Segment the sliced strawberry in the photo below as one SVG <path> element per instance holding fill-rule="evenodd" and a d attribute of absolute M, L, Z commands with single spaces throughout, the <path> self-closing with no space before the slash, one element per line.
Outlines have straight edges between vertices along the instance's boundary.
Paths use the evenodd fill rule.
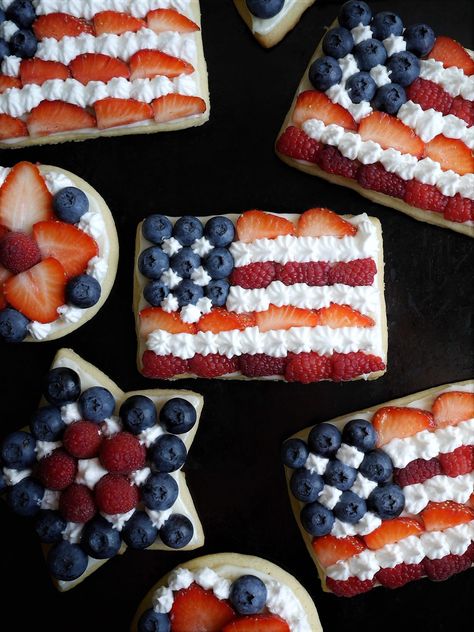
<path fill-rule="evenodd" d="M 126 32 L 135 32 L 146 26 L 145 21 L 122 12 L 108 11 L 102 11 L 95 14 L 93 18 L 93 23 L 96 35 L 98 36 L 104 34 L 113 34 L 120 35 Z"/>
<path fill-rule="evenodd" d="M 28 136 L 28 130 L 24 122 L 20 119 L 12 117 L 6 114 L 0 114 L 0 140 L 15 138 L 24 137 Z"/>
<path fill-rule="evenodd" d="M 378 409 L 373 418 L 372 423 L 377 432 L 377 446 L 379 447 L 386 444 L 395 438 L 403 439 L 425 430 L 432 430 L 435 425 L 432 415 L 426 411 L 414 408 L 389 406 Z"/>
<path fill-rule="evenodd" d="M 59 40 L 67 36 L 72 37 L 76 37 L 84 33 L 94 34 L 94 30 L 91 24 L 84 20 L 65 13 L 57 12 L 39 16 L 33 24 L 33 28 L 36 38 L 40 40 L 47 38 L 53 38 Z"/>
<path fill-rule="evenodd" d="M 52 197 L 37 166 L 27 162 L 20 162 L 13 167 L 0 190 L 0 223 L 12 231 L 23 232 L 30 232 L 33 225 L 37 222 L 47 220 L 53 216 Z"/>
<path fill-rule="evenodd" d="M 241 617 L 223 627 L 222 632 L 290 632 L 290 628 L 287 622 L 282 619 L 278 616 L 270 614 L 259 614 L 257 615 Z"/>
<path fill-rule="evenodd" d="M 277 307 L 274 305 L 270 305 L 269 309 L 256 314 L 257 325 L 262 332 L 273 330 L 289 329 L 293 327 L 315 327 L 318 323 L 318 315 L 312 311 L 291 306 Z"/>
<path fill-rule="evenodd" d="M 469 522 L 474 520 L 474 511 L 465 505 L 452 501 L 437 502 L 430 502 L 427 506 L 421 513 L 422 520 L 427 531 L 441 531 L 445 529 Z"/>
<path fill-rule="evenodd" d="M 382 112 L 376 111 L 361 120 L 358 132 L 364 142 L 370 140 L 378 143 L 384 149 L 392 148 L 398 150 L 402 153 L 406 153 L 411 154 L 419 158 L 423 157 L 424 149 L 424 143 L 410 128 L 397 118 Z"/>
<path fill-rule="evenodd" d="M 0 95 L 7 90 L 13 88 L 22 88 L 22 82 L 19 78 L 6 75 L 0 75 Z"/>
<path fill-rule="evenodd" d="M 31 320 L 46 323 L 52 322 L 58 318 L 57 310 L 65 301 L 66 276 L 62 266 L 56 259 L 47 258 L 28 270 L 10 278 L 4 283 L 4 294 L 7 302 Z"/>
<path fill-rule="evenodd" d="M 314 538 L 312 542 L 313 549 L 321 565 L 326 568 L 332 565 L 356 555 L 366 549 L 365 545 L 359 538 L 351 536 L 340 538 L 330 535 Z"/>
<path fill-rule="evenodd" d="M 71 75 L 67 66 L 57 61 L 47 61 L 37 58 L 33 58 L 31 59 L 23 59 L 20 65 L 20 75 L 23 85 L 32 84 L 42 85 L 46 81 L 56 79 L 65 80 Z"/>
<path fill-rule="evenodd" d="M 66 223 L 57 221 L 37 222 L 33 227 L 33 235 L 37 242 L 43 257 L 53 257 L 61 263 L 68 278 L 76 276 L 84 272 L 90 259 L 98 255 L 99 250 L 96 241 L 90 236 L 83 231 L 73 225 Z"/>
<path fill-rule="evenodd" d="M 460 475 L 466 474 L 472 471 L 474 467 L 474 446 L 470 445 L 463 445 L 449 453 L 443 453 L 439 455 L 439 459 L 444 474 L 451 477 L 456 477 Z"/>
<path fill-rule="evenodd" d="M 299 217 L 297 228 L 297 236 L 310 236 L 314 237 L 327 236 L 331 236 L 342 237 L 347 235 L 351 236 L 357 234 L 357 228 L 334 212 L 326 208 L 314 208 L 306 211 Z"/>
<path fill-rule="evenodd" d="M 170 613 L 171 629 L 175 632 L 221 632 L 222 628 L 234 618 L 235 614 L 232 608 L 227 602 L 219 600 L 211 591 L 206 591 L 194 582 L 189 588 L 180 590 L 174 593 L 174 599 L 172 608 Z"/>
<path fill-rule="evenodd" d="M 439 163 L 443 170 L 452 170 L 461 175 L 469 174 L 474 172 L 474 156 L 472 152 L 465 143 L 460 140 L 445 137 L 441 133 L 426 144 L 426 156 Z"/>
<path fill-rule="evenodd" d="M 351 327 L 372 327 L 376 324 L 372 318 L 365 315 L 347 305 L 341 305 L 333 303 L 328 307 L 317 310 L 318 324 L 328 326 L 332 328 Z"/>
<path fill-rule="evenodd" d="M 100 53 L 86 53 L 77 56 L 71 62 L 69 66 L 73 78 L 85 85 L 92 81 L 100 81 L 106 83 L 114 78 L 121 77 L 128 79 L 130 75 L 129 67 L 122 60 Z"/>
<path fill-rule="evenodd" d="M 470 75 L 474 74 L 474 61 L 461 44 L 451 38 L 444 36 L 437 36 L 434 46 L 429 55 L 429 57 L 438 61 L 442 62 L 443 66 L 448 68 L 454 66 L 462 69 L 466 75 Z"/>
<path fill-rule="evenodd" d="M 189 33 L 201 30 L 199 26 L 191 20 L 177 11 L 172 9 L 158 9 L 150 11 L 147 15 L 147 26 L 157 34 L 168 31 L 172 31 L 182 33 Z"/>
<path fill-rule="evenodd" d="M 205 101 L 199 97 L 171 93 L 155 99 L 152 103 L 155 121 L 159 123 L 165 123 L 174 120 L 201 114 L 205 112 L 207 107 Z"/>
<path fill-rule="evenodd" d="M 109 97 L 95 102 L 94 107 L 97 119 L 97 125 L 99 129 L 104 129 L 136 123 L 154 118 L 153 117 L 153 110 L 149 104 L 131 99 L 122 99 Z"/>
<path fill-rule="evenodd" d="M 3 285 L 6 280 L 12 276 L 10 272 L 7 269 L 0 265 L 0 309 L 3 309 L 7 304 L 6 300 L 3 293 Z"/>
<path fill-rule="evenodd" d="M 239 315 L 221 308 L 214 308 L 209 313 L 202 316 L 197 325 L 197 329 L 200 331 L 209 331 L 213 333 L 218 333 L 223 331 L 242 330 L 247 326 L 240 317 Z"/>
<path fill-rule="evenodd" d="M 190 63 L 157 50 L 145 49 L 137 52 L 130 58 L 129 62 L 131 73 L 131 80 L 142 78 L 153 78 L 159 75 L 173 78 L 183 74 L 189 74 L 193 73 L 195 69 Z"/>
<path fill-rule="evenodd" d="M 295 234 L 295 227 L 290 221 L 282 217 L 269 213 L 258 210 L 252 210 L 243 213 L 237 221 L 236 226 L 238 240 L 248 243 L 264 238 L 273 239 L 279 236 Z"/>
<path fill-rule="evenodd" d="M 384 520 L 378 528 L 363 537 L 366 544 L 371 550 L 379 549 L 384 546 L 398 541 L 413 535 L 418 535 L 423 532 L 423 527 L 418 520 L 407 518 L 397 518 L 390 520 Z"/>
<path fill-rule="evenodd" d="M 292 120 L 295 125 L 301 127 L 306 120 L 311 119 L 317 119 L 322 121 L 325 125 L 336 124 L 348 130 L 357 130 L 357 125 L 351 114 L 344 108 L 341 105 L 333 103 L 324 93 L 313 90 L 309 90 L 302 93 L 298 96 L 294 111 Z"/>
<path fill-rule="evenodd" d="M 150 333 L 156 330 L 163 330 L 172 334 L 185 333 L 196 334 L 196 329 L 195 325 L 183 322 L 180 318 L 178 313 L 175 312 L 169 313 L 158 307 L 150 307 L 142 310 L 139 315 L 140 321 L 140 335 L 146 338 Z"/>
<path fill-rule="evenodd" d="M 443 427 L 450 425 L 457 425 L 459 422 L 474 418 L 474 393 L 461 391 L 451 391 L 439 395 L 433 403 L 432 410 L 436 426 Z"/>
<path fill-rule="evenodd" d="M 29 132 L 32 136 L 44 136 L 56 133 L 74 130 L 96 128 L 96 123 L 95 118 L 88 112 L 79 106 L 60 101 L 44 101 L 32 110 L 27 119 L 27 125 Z"/>

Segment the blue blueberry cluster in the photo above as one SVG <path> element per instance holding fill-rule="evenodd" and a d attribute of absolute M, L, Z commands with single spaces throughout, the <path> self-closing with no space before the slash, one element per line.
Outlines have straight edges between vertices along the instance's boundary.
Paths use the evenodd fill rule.
<path fill-rule="evenodd" d="M 324 56 L 316 60 L 310 67 L 309 78 L 316 90 L 325 91 L 334 85 L 341 83 L 343 74 L 338 60 L 352 52 L 360 71 L 345 79 L 345 87 L 353 103 L 370 102 L 373 108 L 391 114 L 396 114 L 407 98 L 405 90 L 420 74 L 419 58 L 428 54 L 434 46 L 435 36 L 433 29 L 425 24 L 418 24 L 404 28 L 401 18 L 393 12 L 381 12 L 372 17 L 372 11 L 365 2 L 358 0 L 351 0 L 342 6 L 339 16 L 339 26 L 328 31 L 323 40 L 323 48 Z M 392 36 L 403 36 L 407 50 L 395 52 L 389 56 L 383 41 Z M 378 65 L 385 66 L 391 82 L 378 86 L 370 71 Z M 372 36 L 356 44 L 351 30 L 361 26 L 370 28 Z"/>
<path fill-rule="evenodd" d="M 328 423 L 319 424 L 310 431 L 307 442 L 296 438 L 287 440 L 282 446 L 282 459 L 285 465 L 294 470 L 290 480 L 290 489 L 295 498 L 305 504 L 300 515 L 302 524 L 306 531 L 315 537 L 330 534 L 336 518 L 345 523 L 357 524 L 369 510 L 383 519 L 394 518 L 402 512 L 406 500 L 400 487 L 392 483 L 393 464 L 387 453 L 375 448 L 376 442 L 376 433 L 371 423 L 363 419 L 355 419 L 348 422 L 341 433 L 335 425 Z M 369 493 L 355 493 L 358 475 L 367 479 Z M 306 465 L 310 454 L 319 459 L 319 467 L 309 469 Z M 334 493 L 331 503 L 328 498 L 323 500 L 324 489 Z M 344 458 L 345 453 L 353 456 L 348 459 Z M 349 465 L 345 460 L 351 461 L 354 465 Z"/>
<path fill-rule="evenodd" d="M 273 17 L 279 13 L 282 10 L 286 0 L 246 0 L 247 8 L 255 17 L 263 19 L 268 19 Z"/>
<path fill-rule="evenodd" d="M 6 11 L 0 10 L 0 26 L 7 21 L 13 22 L 18 28 L 13 34 L 8 43 L 4 38 L 0 38 L 0 62 L 5 56 L 12 55 L 22 58 L 30 58 L 35 55 L 37 48 L 37 40 L 31 27 L 36 18 L 36 14 L 34 6 L 31 0 L 14 0 L 8 7 Z"/>

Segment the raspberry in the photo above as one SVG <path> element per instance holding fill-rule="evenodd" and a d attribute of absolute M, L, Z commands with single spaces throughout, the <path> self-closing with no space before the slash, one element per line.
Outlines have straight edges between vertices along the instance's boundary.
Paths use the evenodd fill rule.
<path fill-rule="evenodd" d="M 345 157 L 335 148 L 331 146 L 327 146 L 320 152 L 318 163 L 321 168 L 328 173 L 342 176 L 353 179 L 357 178 L 357 176 L 360 166 L 359 162 Z"/>
<path fill-rule="evenodd" d="M 350 597 L 370 591 L 375 585 L 373 580 L 361 580 L 355 576 L 354 576 L 345 581 L 339 580 L 335 580 L 328 577 L 326 580 L 326 584 L 328 589 L 338 596 Z"/>
<path fill-rule="evenodd" d="M 104 468 L 110 472 L 122 474 L 127 474 L 144 467 L 146 456 L 146 450 L 144 446 L 140 444 L 138 438 L 131 434 L 126 432 L 120 432 L 103 441 L 100 451 L 100 461 Z"/>
<path fill-rule="evenodd" d="M 400 587 L 412 581 L 419 579 L 425 575 L 423 564 L 411 564 L 401 563 L 392 568 L 384 568 L 377 572 L 375 578 L 384 586 L 392 589 Z"/>
<path fill-rule="evenodd" d="M 471 560 L 471 563 L 474 563 L 474 542 L 471 542 L 471 543 L 468 548 L 464 554 L 464 556 Z"/>
<path fill-rule="evenodd" d="M 12 273 L 17 274 L 27 270 L 37 264 L 41 259 L 41 254 L 37 243 L 29 236 L 23 233 L 9 232 L 0 240 L 0 263 Z"/>
<path fill-rule="evenodd" d="M 227 358 L 226 356 L 219 354 L 211 354 L 205 355 L 197 354 L 189 360 L 190 367 L 190 371 L 201 377 L 211 378 L 220 376 L 238 371 L 237 357 Z"/>
<path fill-rule="evenodd" d="M 448 114 L 452 114 L 465 121 L 469 127 L 474 126 L 474 101 L 469 101 L 459 96 L 454 98 L 450 109 Z"/>
<path fill-rule="evenodd" d="M 451 477 L 456 477 L 460 475 L 466 474 L 472 471 L 474 466 L 474 446 L 461 446 L 450 453 L 439 454 L 439 460 L 444 474 Z"/>
<path fill-rule="evenodd" d="M 72 484 L 65 490 L 61 494 L 59 501 L 59 511 L 67 522 L 85 523 L 92 519 L 96 512 L 96 508 L 93 496 L 89 488 L 84 485 L 76 484 Z"/>
<path fill-rule="evenodd" d="M 284 375 L 287 357 L 277 358 L 261 353 L 252 355 L 248 354 L 243 354 L 239 359 L 239 368 L 243 375 L 250 377 L 255 377 L 279 375 Z"/>
<path fill-rule="evenodd" d="M 453 97 L 443 89 L 440 85 L 428 80 L 417 78 L 410 86 L 406 88 L 406 92 L 408 99 L 420 105 L 423 110 L 427 110 L 432 108 L 443 114 L 448 114 L 450 110 L 453 101 Z"/>
<path fill-rule="evenodd" d="M 389 172 L 379 163 L 375 163 L 368 165 L 363 165 L 360 170 L 357 178 L 360 185 L 364 188 L 373 190 L 393 197 L 402 198 L 404 197 L 406 186 L 406 182 L 395 174 Z"/>
<path fill-rule="evenodd" d="M 73 456 L 80 459 L 85 459 L 97 456 L 102 442 L 102 438 L 99 426 L 93 422 L 87 421 L 78 421 L 68 426 L 65 431 L 63 438 L 63 443 L 66 450 Z"/>
<path fill-rule="evenodd" d="M 448 198 L 442 194 L 436 186 L 422 183 L 416 180 L 411 180 L 406 183 L 406 187 L 404 200 L 408 204 L 415 207 L 436 212 L 443 212 L 448 202 Z"/>
<path fill-rule="evenodd" d="M 342 381 L 349 380 L 362 375 L 366 375 L 377 371 L 381 371 L 385 369 L 385 365 L 381 358 L 370 354 L 366 354 L 360 351 L 344 354 L 336 352 L 333 356 L 332 379 L 335 381 Z"/>
<path fill-rule="evenodd" d="M 39 461 L 37 475 L 39 479 L 46 488 L 57 491 L 62 490 L 66 488 L 73 483 L 76 475 L 77 467 L 76 460 L 63 450 L 59 449 L 54 451 L 51 455 L 45 457 Z"/>
<path fill-rule="evenodd" d="M 474 201 L 467 198 L 464 198 L 457 194 L 455 196 L 449 197 L 444 212 L 444 217 L 448 220 L 462 223 L 470 220 L 474 220 Z"/>
<path fill-rule="evenodd" d="M 240 267 L 234 268 L 230 278 L 231 285 L 235 286 L 239 286 L 245 289 L 249 289 L 266 288 L 275 278 L 276 273 L 275 268 L 275 264 L 272 262 L 266 262 L 262 263 L 253 263 Z"/>
<path fill-rule="evenodd" d="M 278 152 L 287 156 L 297 159 L 304 160 L 308 162 L 316 163 L 319 154 L 322 148 L 321 144 L 315 140 L 311 139 L 303 130 L 293 126 L 289 126 L 284 132 L 277 141 L 276 148 Z"/>
<path fill-rule="evenodd" d="M 285 375 L 287 382 L 295 381 L 303 383 L 310 383 L 319 381 L 330 378 L 331 374 L 331 358 L 320 355 L 314 352 L 304 353 L 293 354 L 290 358 L 286 367 Z"/>
<path fill-rule="evenodd" d="M 399 468 L 394 469 L 393 477 L 395 483 L 402 487 L 413 484 L 422 483 L 426 480 L 442 473 L 440 461 L 436 458 L 434 458 L 427 460 L 419 458 L 412 461 L 403 468 Z"/>
<path fill-rule="evenodd" d="M 302 263 L 290 262 L 282 265 L 277 263 L 276 270 L 276 278 L 286 285 L 291 285 L 297 283 L 305 283 L 311 286 L 323 286 L 328 284 L 328 272 L 331 264 L 324 262 L 310 262 Z"/>
<path fill-rule="evenodd" d="M 189 372 L 189 366 L 188 361 L 172 355 L 159 356 L 150 350 L 144 352 L 142 359 L 143 364 L 142 373 L 145 377 L 152 378 L 161 378 L 166 379 Z"/>
<path fill-rule="evenodd" d="M 370 258 L 358 259 L 347 262 L 337 262 L 329 269 L 328 280 L 328 285 L 338 284 L 342 284 L 354 287 L 359 286 L 369 286 L 373 284 L 375 275 L 377 271 L 376 262 Z"/>
<path fill-rule="evenodd" d="M 424 558 L 423 563 L 426 575 L 433 580 L 445 580 L 453 575 L 461 572 L 469 568 L 472 563 L 471 557 L 472 553 L 468 550 L 462 555 L 449 554 L 439 559 L 432 559 Z"/>
<path fill-rule="evenodd" d="M 137 487 L 131 484 L 126 477 L 118 474 L 108 474 L 100 479 L 95 488 L 95 500 L 100 511 L 109 514 L 114 514 L 125 513 L 133 509 L 137 506 L 139 499 L 139 493 Z"/>

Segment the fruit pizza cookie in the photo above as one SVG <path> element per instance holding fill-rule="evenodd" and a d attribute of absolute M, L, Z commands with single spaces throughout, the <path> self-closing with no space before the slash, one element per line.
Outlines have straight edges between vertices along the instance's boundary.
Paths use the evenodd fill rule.
<path fill-rule="evenodd" d="M 118 239 L 113 218 L 105 202 L 97 192 L 81 178 L 59 168 L 20 162 L 12 168 L 0 168 L 0 341 L 9 342 L 52 340 L 64 336 L 81 326 L 95 315 L 107 299 L 115 279 L 118 259 Z"/>
<path fill-rule="evenodd" d="M 39 409 L 33 415 L 28 428 L 8 435 L 0 445 L 0 491 L 5 494 L 7 503 L 16 514 L 33 519 L 35 529 L 43 546 L 48 568 L 59 590 L 64 591 L 72 588 L 109 559 L 129 547 L 136 549 L 194 549 L 203 545 L 204 535 L 182 469 L 196 432 L 203 403 L 202 397 L 190 391 L 152 390 L 124 393 L 106 376 L 70 350 L 63 349 L 56 355 L 51 369 L 43 381 L 43 398 Z"/>
<path fill-rule="evenodd" d="M 282 448 L 292 506 L 308 549 L 317 566 L 324 590 L 348 597 L 363 593 L 377 586 L 396 588 L 423 577 L 433 580 L 444 580 L 471 567 L 474 561 L 474 380 L 435 388 L 308 428 L 287 441 Z"/>
<path fill-rule="evenodd" d="M 313 602 L 303 586 L 292 576 L 276 565 L 257 557 L 232 553 L 222 553 L 198 558 L 179 566 L 166 576 L 150 591 L 141 604 L 132 625 L 132 632 L 217 632 L 322 632 L 322 628 Z"/>
<path fill-rule="evenodd" d="M 474 53 L 449 37 L 436 34 L 428 24 L 405 24 L 397 14 L 385 11 L 375 14 L 365 2 L 352 0 L 342 6 L 338 19 L 327 32 L 317 49 L 301 82 L 276 144 L 277 154 L 288 164 L 310 174 L 353 189 L 373 201 L 401 211 L 418 219 L 474 237 Z"/>
<path fill-rule="evenodd" d="M 199 0 L 34 0 L 0 0 L 0 147 L 7 148 L 117 135 L 147 133 L 181 129 L 202 124 L 209 118 L 209 100 L 206 67 L 201 38 Z"/>
<path fill-rule="evenodd" d="M 198 219 L 192 216 L 172 218 L 152 214 L 140 224 L 137 231 L 134 304 L 138 339 L 138 366 L 143 375 L 153 378 L 220 377 L 247 379 L 282 379 L 306 383 L 327 380 L 373 379 L 383 374 L 386 366 L 387 340 L 383 274 L 383 250 L 380 223 L 364 214 L 357 216 L 341 216 L 325 208 L 313 208 L 299 215 L 280 215 L 254 210 L 238 215 L 224 215 Z"/>

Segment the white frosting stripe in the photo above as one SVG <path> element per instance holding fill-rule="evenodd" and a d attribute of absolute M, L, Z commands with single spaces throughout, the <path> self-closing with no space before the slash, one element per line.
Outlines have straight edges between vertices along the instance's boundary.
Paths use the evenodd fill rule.
<path fill-rule="evenodd" d="M 190 5 L 190 0 L 34 0 L 36 11 L 38 15 L 43 15 L 56 12 L 62 12 L 67 13 L 79 18 L 92 19 L 96 13 L 107 10 L 128 13 L 137 18 L 142 18 L 146 16 L 149 11 L 161 8 L 167 9 L 169 8 L 174 9 L 182 13 L 186 13 Z"/>
<path fill-rule="evenodd" d="M 469 127 L 465 121 L 452 114 L 444 115 L 440 112 L 432 108 L 425 110 L 418 104 L 410 100 L 401 106 L 397 114 L 397 118 L 410 128 L 425 142 L 429 142 L 438 135 L 441 134 L 449 138 L 462 140 L 470 149 L 474 149 L 474 127 Z"/>
<path fill-rule="evenodd" d="M 439 85 L 448 93 L 453 97 L 461 96 L 468 100 L 474 100 L 474 76 L 467 76 L 462 69 L 456 67 L 444 68 L 442 62 L 432 59 L 420 60 L 420 77 L 424 79 L 429 80 Z"/>
<path fill-rule="evenodd" d="M 462 504 L 466 503 L 470 496 L 474 491 L 474 472 L 470 472 L 456 477 L 451 477 L 444 475 L 437 475 L 423 482 L 403 487 L 403 492 L 405 496 L 405 502 L 404 515 L 417 515 L 427 506 L 430 501 L 437 502 L 442 502 L 447 500 L 451 500 Z"/>

